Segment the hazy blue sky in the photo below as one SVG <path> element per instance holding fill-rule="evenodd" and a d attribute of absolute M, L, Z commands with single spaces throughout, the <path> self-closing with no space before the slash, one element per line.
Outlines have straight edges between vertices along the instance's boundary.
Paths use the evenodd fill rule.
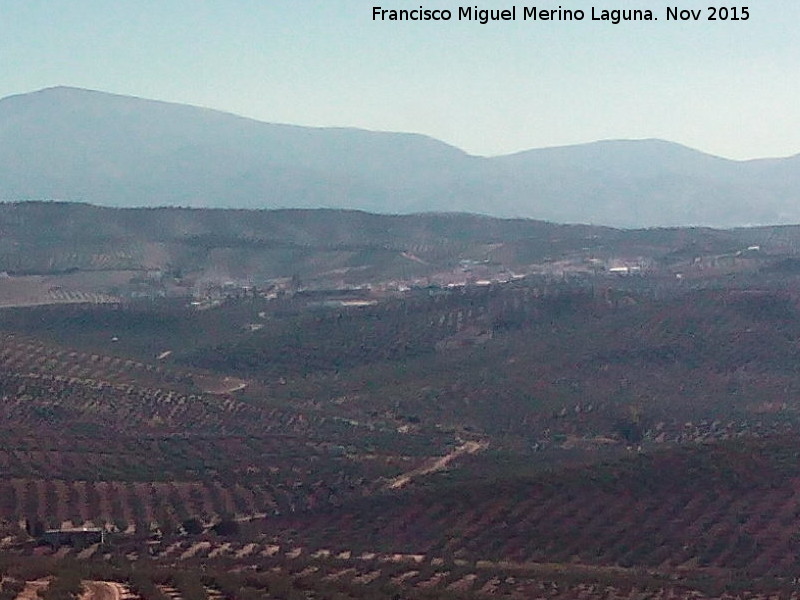
<path fill-rule="evenodd" d="M 616 24 L 532 22 L 474 23 L 373 23 L 371 7 L 414 8 L 421 2 L 346 0 L 0 0 L 0 97 L 56 85 L 68 85 L 216 108 L 268 121 L 320 126 L 343 126 L 427 133 L 476 154 L 501 154 L 523 149 L 604 139 L 659 137 L 732 158 L 800 154 L 800 3 L 795 0 L 759 0 L 751 5 L 747 22 L 666 22 L 666 6 L 704 9 L 713 2 L 626 0 L 593 4 L 598 8 L 651 8 L 660 21 Z M 456 8 L 469 2 L 435 0 L 421 3 L 427 8 Z M 591 9 L 591 1 L 562 1 L 563 8 Z M 479 8 L 510 8 L 514 2 L 485 1 Z M 518 7 L 558 8 L 558 4 L 517 3 Z"/>

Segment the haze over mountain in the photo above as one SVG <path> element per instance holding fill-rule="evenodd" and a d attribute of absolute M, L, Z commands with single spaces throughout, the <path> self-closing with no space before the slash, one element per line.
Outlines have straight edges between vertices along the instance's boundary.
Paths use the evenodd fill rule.
<path fill-rule="evenodd" d="M 733 162 L 661 140 L 613 141 L 535 150 L 494 158 L 471 156 L 440 141 L 422 135 L 335 128 L 323 129 L 265 123 L 213 110 L 59 86 L 0 100 L 0 200 L 68 200 L 123 207 L 168 205 L 233 208 L 351 208 L 383 213 L 466 211 L 502 217 L 525 217 L 571 223 L 590 223 L 626 227 L 689 225 L 730 226 L 800 222 L 800 157 Z"/>

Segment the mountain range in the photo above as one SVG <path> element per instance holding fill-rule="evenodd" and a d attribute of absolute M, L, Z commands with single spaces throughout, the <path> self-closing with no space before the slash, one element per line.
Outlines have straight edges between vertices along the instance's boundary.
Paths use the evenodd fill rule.
<path fill-rule="evenodd" d="M 524 217 L 567 223 L 585 223 L 624 227 L 646 227 L 700 225 L 723 227 L 800 222 L 800 156 L 742 161 L 724 159 L 661 140 L 619 140 L 532 150 L 499 157 L 475 157 L 443 142 L 418 134 L 376 132 L 346 128 L 314 128 L 261 122 L 209 109 L 66 87 L 57 87 L 0 99 L 0 201 L 50 200 L 79 201 L 114 207 L 178 206 L 224 208 L 343 208 L 393 214 L 425 212 L 470 212 L 499 217 Z"/>

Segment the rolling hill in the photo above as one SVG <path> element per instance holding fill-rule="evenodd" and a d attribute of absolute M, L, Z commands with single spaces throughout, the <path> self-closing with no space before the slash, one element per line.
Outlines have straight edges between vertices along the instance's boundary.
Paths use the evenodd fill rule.
<path fill-rule="evenodd" d="M 0 204 L 0 598 L 76 598 L 82 584 L 93 599 L 105 590 L 133 600 L 300 600 L 540 598 L 573 599 L 796 598 L 800 517 L 800 307 L 800 227 L 628 230 L 460 214 L 380 215 L 344 210 L 243 210 L 99 207 L 80 203 L 31 202 Z"/>

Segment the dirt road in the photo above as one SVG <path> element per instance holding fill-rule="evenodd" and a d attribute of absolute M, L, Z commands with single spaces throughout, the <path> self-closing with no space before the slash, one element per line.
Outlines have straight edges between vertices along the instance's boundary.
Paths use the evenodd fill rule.
<path fill-rule="evenodd" d="M 443 470 L 453 461 L 461 456 L 468 454 L 473 454 L 485 450 L 489 445 L 487 441 L 468 441 L 455 449 L 447 455 L 434 459 L 427 464 L 395 478 L 391 480 L 387 486 L 390 489 L 399 489 L 406 486 L 418 477 L 426 475 Z"/>
<path fill-rule="evenodd" d="M 121 584 L 116 582 L 104 581 L 84 581 L 84 591 L 79 598 L 79 600 L 122 600 L 126 595 L 126 591 Z"/>
<path fill-rule="evenodd" d="M 20 593 L 15 600 L 39 600 L 38 592 L 45 589 L 50 584 L 51 578 L 48 577 L 40 579 L 26 582 L 25 588 Z"/>

